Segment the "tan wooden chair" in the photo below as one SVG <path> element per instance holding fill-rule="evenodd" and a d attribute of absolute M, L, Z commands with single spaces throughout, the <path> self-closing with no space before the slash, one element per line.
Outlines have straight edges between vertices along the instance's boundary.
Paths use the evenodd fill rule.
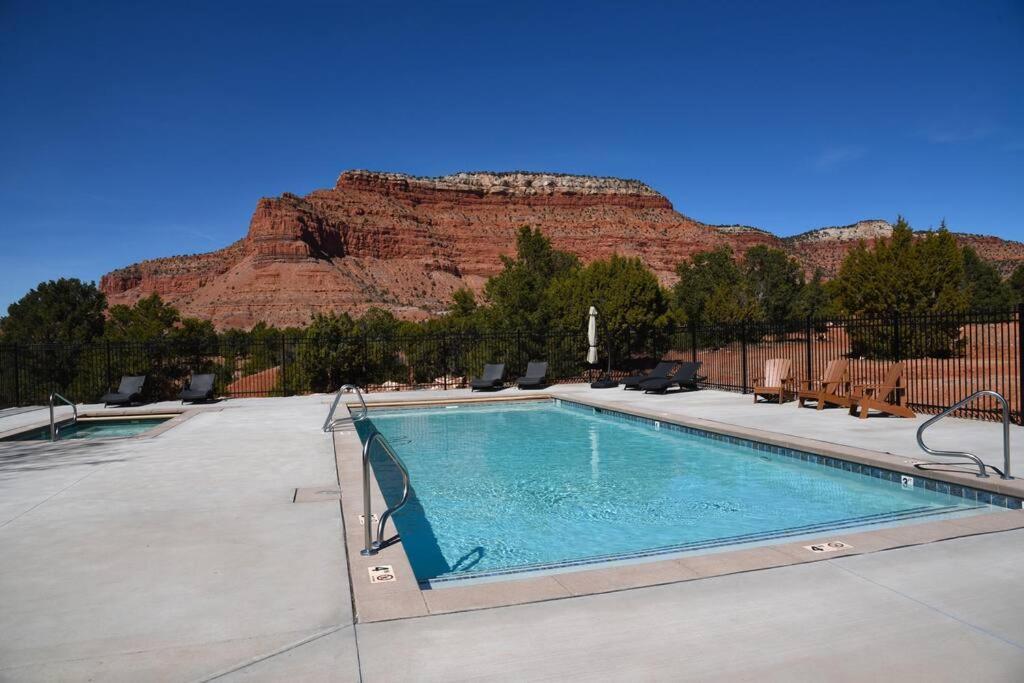
<path fill-rule="evenodd" d="M 816 410 L 821 410 L 828 404 L 846 407 L 850 405 L 849 361 L 844 358 L 838 358 L 830 361 L 826 367 L 824 372 L 819 380 L 806 380 L 801 383 L 802 387 L 798 392 L 799 407 L 804 407 L 807 400 L 816 401 Z"/>
<path fill-rule="evenodd" d="M 900 417 L 909 418 L 915 417 L 915 413 L 907 406 L 907 395 L 905 383 L 905 365 L 901 361 L 891 366 L 882 383 L 878 385 L 854 385 L 851 396 L 849 411 L 851 415 L 859 415 L 860 419 L 866 419 L 872 410 Z"/>
<path fill-rule="evenodd" d="M 763 377 L 754 377 L 754 402 L 757 403 L 759 397 L 770 398 L 775 397 L 780 404 L 793 395 L 791 374 L 793 362 L 789 359 L 770 359 L 766 361 Z"/>

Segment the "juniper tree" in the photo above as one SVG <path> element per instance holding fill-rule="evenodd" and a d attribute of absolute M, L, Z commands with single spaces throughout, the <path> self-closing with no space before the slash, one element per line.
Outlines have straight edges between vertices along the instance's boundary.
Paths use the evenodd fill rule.
<path fill-rule="evenodd" d="M 620 344 L 613 352 L 618 356 L 626 352 L 627 330 L 630 335 L 629 344 L 634 347 L 648 349 L 657 346 L 668 323 L 669 300 L 654 274 L 639 258 L 614 255 L 608 259 L 598 260 L 553 282 L 547 293 L 545 306 L 554 325 L 561 329 L 580 329 L 585 324 L 591 304 L 598 309 L 602 332 L 608 334 Z"/>
<path fill-rule="evenodd" d="M 708 312 L 708 305 L 713 296 L 718 301 L 727 300 L 729 291 L 739 291 L 744 283 L 743 273 L 734 258 L 732 251 L 727 245 L 714 250 L 694 253 L 690 258 L 679 263 L 676 268 L 677 282 L 673 288 L 673 302 L 690 322 L 697 323 L 715 320 L 714 316 L 722 314 L 721 306 L 716 305 L 715 310 Z"/>
<path fill-rule="evenodd" d="M 790 321 L 796 316 L 796 305 L 805 283 L 802 269 L 797 261 L 783 251 L 762 245 L 758 245 L 749 249 L 744 256 L 743 269 L 746 282 L 753 299 L 767 321 L 778 324 Z"/>
<path fill-rule="evenodd" d="M 879 239 L 869 248 L 863 241 L 848 253 L 833 284 L 838 304 L 844 313 L 853 316 L 883 319 L 877 323 L 859 323 L 848 329 L 854 353 L 878 357 L 890 357 L 897 351 L 903 356 L 930 355 L 948 355 L 959 351 L 962 343 L 959 324 L 951 319 L 933 320 L 931 325 L 914 327 L 917 321 L 913 316 L 960 313 L 968 308 L 968 298 L 963 289 L 964 270 L 963 257 L 954 237 L 945 227 L 917 238 L 904 218 L 898 217 L 890 239 Z M 902 327 L 886 335 L 884 325 L 898 316 L 906 319 Z M 897 334 L 898 347 L 893 338 Z"/>
<path fill-rule="evenodd" d="M 103 334 L 106 299 L 93 283 L 86 283 L 74 278 L 63 278 L 53 281 L 42 282 L 9 307 L 7 317 L 0 319 L 0 339 L 5 343 L 30 344 L 49 343 L 77 344 L 91 342 Z"/>
<path fill-rule="evenodd" d="M 544 315 L 543 303 L 546 292 L 554 280 L 579 268 L 579 261 L 574 255 L 553 249 L 550 240 L 538 229 L 522 226 L 517 236 L 515 257 L 501 256 L 503 271 L 488 280 L 484 288 L 485 299 L 489 305 L 487 319 L 491 328 L 520 329 L 541 329 L 551 323 Z"/>
<path fill-rule="evenodd" d="M 1007 283 L 1012 293 L 1014 303 L 1020 303 L 1024 302 L 1024 263 L 1016 267 L 1008 279 Z"/>
<path fill-rule="evenodd" d="M 8 316 L 0 320 L 0 344 L 15 344 L 20 367 L 18 379 L 21 385 L 38 387 L 46 391 L 56 390 L 81 400 L 90 400 L 92 396 L 85 393 L 72 391 L 74 380 L 85 356 L 91 352 L 90 344 L 104 333 L 106 299 L 93 283 L 84 283 L 77 279 L 62 279 L 42 282 L 8 308 Z M 9 362 L 0 365 L 0 369 L 6 374 L 14 372 L 15 363 Z M 13 377 L 0 379 L 0 386 L 11 387 L 16 384 Z M 45 395 L 32 397 L 36 400 L 45 400 Z M 0 400 L 14 402 L 14 396 Z"/>
<path fill-rule="evenodd" d="M 968 298 L 970 309 L 976 311 L 995 311 L 1005 309 L 1014 302 L 1014 294 L 1011 288 L 1011 284 L 1003 281 L 998 271 L 994 266 L 982 259 L 972 247 L 966 245 L 962 251 L 964 274 L 963 287 Z"/>

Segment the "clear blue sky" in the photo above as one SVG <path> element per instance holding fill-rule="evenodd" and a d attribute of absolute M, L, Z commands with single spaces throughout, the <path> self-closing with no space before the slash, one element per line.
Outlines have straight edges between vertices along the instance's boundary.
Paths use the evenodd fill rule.
<path fill-rule="evenodd" d="M 982 2 L 624 3 L 342 3 L 53 3 L 0 1 L 0 231 L 0 305 L 4 308 L 41 280 L 71 275 L 92 281 L 111 268 L 145 258 L 215 249 L 243 236 L 258 197 L 331 186 L 341 169 L 366 168 L 434 175 L 463 170 L 531 169 L 640 178 L 665 194 L 681 212 L 709 223 L 750 223 L 782 234 L 902 213 L 917 227 L 934 226 L 944 217 L 952 229 L 1024 238 L 1024 2 Z"/>

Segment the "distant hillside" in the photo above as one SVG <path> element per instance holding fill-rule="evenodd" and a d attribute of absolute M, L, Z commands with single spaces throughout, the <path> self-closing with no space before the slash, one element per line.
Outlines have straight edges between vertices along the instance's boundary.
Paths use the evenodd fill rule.
<path fill-rule="evenodd" d="M 823 228 L 784 239 L 752 226 L 710 226 L 678 213 L 666 198 L 640 181 L 550 173 L 461 173 L 435 178 L 421 178 L 395 173 L 348 171 L 341 174 L 335 186 L 302 197 L 289 193 L 259 200 L 245 237 L 224 249 L 204 254 L 153 259 L 104 274 L 100 285 L 112 303 L 130 303 L 155 291 L 188 315 L 210 319 L 219 327 L 249 327 L 260 321 L 278 325 L 304 325 L 315 312 L 344 310 L 359 314 L 370 306 L 381 306 L 412 320 L 443 312 L 454 289 L 467 286 L 479 291 L 486 279 L 500 270 L 499 255 L 513 252 L 516 228 L 526 224 L 540 227 L 557 248 L 573 252 L 587 262 L 616 253 L 640 257 L 667 285 L 673 281 L 675 264 L 695 252 L 727 244 L 740 253 L 757 244 L 781 248 L 797 257 L 809 273 L 819 267 L 832 276 L 852 244 L 890 234 L 891 225 L 876 219 L 848 226 Z M 1024 245 L 999 238 L 964 234 L 957 237 L 1007 272 L 1024 260 Z"/>

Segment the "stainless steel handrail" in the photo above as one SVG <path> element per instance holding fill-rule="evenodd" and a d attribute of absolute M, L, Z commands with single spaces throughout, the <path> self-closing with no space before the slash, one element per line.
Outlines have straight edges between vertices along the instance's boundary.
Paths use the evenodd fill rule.
<path fill-rule="evenodd" d="M 403 507 L 408 501 L 410 485 L 409 476 L 407 468 L 381 433 L 374 431 L 366 440 L 363 447 L 362 465 L 363 471 L 364 548 L 360 554 L 364 556 L 371 556 L 376 554 L 382 546 L 384 528 L 389 517 Z M 381 446 L 398 468 L 403 478 L 403 490 L 402 497 L 398 504 L 387 508 L 379 519 L 376 530 L 376 540 L 373 539 L 370 488 L 370 450 L 374 442 L 379 442 Z"/>
<path fill-rule="evenodd" d="M 334 416 L 343 393 L 347 390 L 353 390 L 361 403 L 362 410 L 358 417 L 352 416 L 353 421 L 358 421 L 366 418 L 368 411 L 368 407 L 358 386 L 350 384 L 344 384 L 338 391 L 322 428 L 322 431 L 327 432 L 333 429 L 335 422 Z"/>
<path fill-rule="evenodd" d="M 59 399 L 73 408 L 73 416 L 70 425 L 77 424 L 78 415 L 76 405 L 71 401 L 57 392 L 52 392 L 49 396 L 48 402 L 49 406 L 50 437 L 52 442 L 59 440 L 59 425 L 56 424 L 54 414 L 54 407 L 55 399 Z"/>
<path fill-rule="evenodd" d="M 1002 479 L 1012 479 L 1010 472 L 1009 419 L 1009 409 L 1007 401 L 1000 393 L 990 390 L 980 390 L 959 401 L 928 420 L 918 428 L 916 436 L 919 447 L 929 454 L 942 457 L 956 457 L 969 459 L 977 464 L 979 468 L 978 477 L 988 477 L 984 462 L 977 456 L 969 452 L 943 451 L 930 448 L 923 441 L 923 432 L 930 426 L 965 405 L 982 396 L 989 396 L 998 400 L 1002 407 L 1003 443 L 1004 465 L 1002 475 Z"/>

